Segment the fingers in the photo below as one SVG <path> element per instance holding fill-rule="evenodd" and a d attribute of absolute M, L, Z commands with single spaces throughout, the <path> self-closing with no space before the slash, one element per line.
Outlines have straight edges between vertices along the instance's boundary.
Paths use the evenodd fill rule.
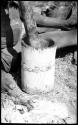
<path fill-rule="evenodd" d="M 31 105 L 31 100 L 21 100 L 17 97 L 13 99 L 12 99 L 14 103 L 18 105 L 22 105 L 27 107 L 27 111 L 29 112 L 30 111 L 34 108 L 32 104 Z"/>
<path fill-rule="evenodd" d="M 39 100 L 39 96 L 35 95 L 31 96 L 27 99 L 25 104 L 26 104 L 28 112 L 32 110 L 34 108 L 33 103 L 35 103 L 38 98 Z"/>
<path fill-rule="evenodd" d="M 28 112 L 32 110 L 34 108 L 33 105 L 32 105 L 30 100 L 28 100 L 27 103 L 27 108 Z"/>

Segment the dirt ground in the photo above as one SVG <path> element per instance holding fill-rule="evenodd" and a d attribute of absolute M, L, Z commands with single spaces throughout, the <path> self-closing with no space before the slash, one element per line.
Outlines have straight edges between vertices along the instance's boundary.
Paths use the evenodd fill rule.
<path fill-rule="evenodd" d="M 1 122 L 4 123 L 58 123 L 69 124 L 76 123 L 77 115 L 77 106 L 76 108 L 77 102 L 77 65 L 73 65 L 71 62 L 73 54 L 71 53 L 66 55 L 65 56 L 65 57 L 60 58 L 56 58 L 55 78 L 55 85 L 54 90 L 49 93 L 45 95 L 40 96 L 39 99 L 34 99 L 34 103 L 33 104 L 34 108 L 30 111 L 28 113 L 27 107 L 22 105 L 17 105 L 12 101 L 13 97 L 10 96 L 6 93 L 1 93 Z"/>

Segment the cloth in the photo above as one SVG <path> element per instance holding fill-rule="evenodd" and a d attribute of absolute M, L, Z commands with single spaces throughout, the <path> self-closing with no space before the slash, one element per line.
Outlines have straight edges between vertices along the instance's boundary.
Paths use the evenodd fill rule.
<path fill-rule="evenodd" d="M 6 14 L 4 9 L 1 7 L 1 68 L 5 70 L 7 72 L 9 72 L 11 68 L 12 65 L 15 65 L 15 63 L 17 59 L 18 54 L 16 50 L 14 50 L 13 46 L 15 46 L 19 40 L 19 36 L 21 32 L 20 33 L 21 29 L 22 28 L 18 27 L 15 26 L 16 29 L 13 30 L 10 24 L 10 22 L 9 15 Z"/>
<path fill-rule="evenodd" d="M 1 50 L 1 60 L 3 68 L 6 72 L 9 72 L 10 70 L 13 57 L 8 51 L 7 48 L 5 48 Z"/>

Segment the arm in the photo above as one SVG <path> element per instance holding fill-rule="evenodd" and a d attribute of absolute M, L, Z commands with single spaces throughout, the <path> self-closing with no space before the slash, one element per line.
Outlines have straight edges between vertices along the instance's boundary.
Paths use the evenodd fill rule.
<path fill-rule="evenodd" d="M 40 34 L 38 35 L 41 37 L 49 41 L 50 40 L 54 41 L 58 49 L 59 48 L 64 47 L 72 45 L 77 45 L 77 30 L 72 30 L 70 31 L 60 31 L 48 32 Z"/>
<path fill-rule="evenodd" d="M 38 14 L 36 12 L 35 15 L 36 23 L 41 26 L 47 27 L 58 28 L 69 27 L 74 25 L 77 24 L 77 16 L 73 16 L 73 14 L 68 20 L 64 20 L 57 18 L 46 17 Z"/>

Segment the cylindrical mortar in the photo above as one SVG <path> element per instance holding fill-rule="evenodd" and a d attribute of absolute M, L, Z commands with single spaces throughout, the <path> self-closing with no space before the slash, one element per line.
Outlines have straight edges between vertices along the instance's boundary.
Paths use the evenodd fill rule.
<path fill-rule="evenodd" d="M 56 47 L 55 45 L 42 49 L 38 49 L 32 48 L 32 47 L 28 45 L 23 42 L 22 43 L 22 63 L 21 68 L 22 84 L 22 89 L 26 92 L 30 94 L 38 94 L 42 93 L 43 94 L 51 91 L 52 89 L 53 91 L 54 85 L 55 69 L 55 59 L 56 51 Z"/>

